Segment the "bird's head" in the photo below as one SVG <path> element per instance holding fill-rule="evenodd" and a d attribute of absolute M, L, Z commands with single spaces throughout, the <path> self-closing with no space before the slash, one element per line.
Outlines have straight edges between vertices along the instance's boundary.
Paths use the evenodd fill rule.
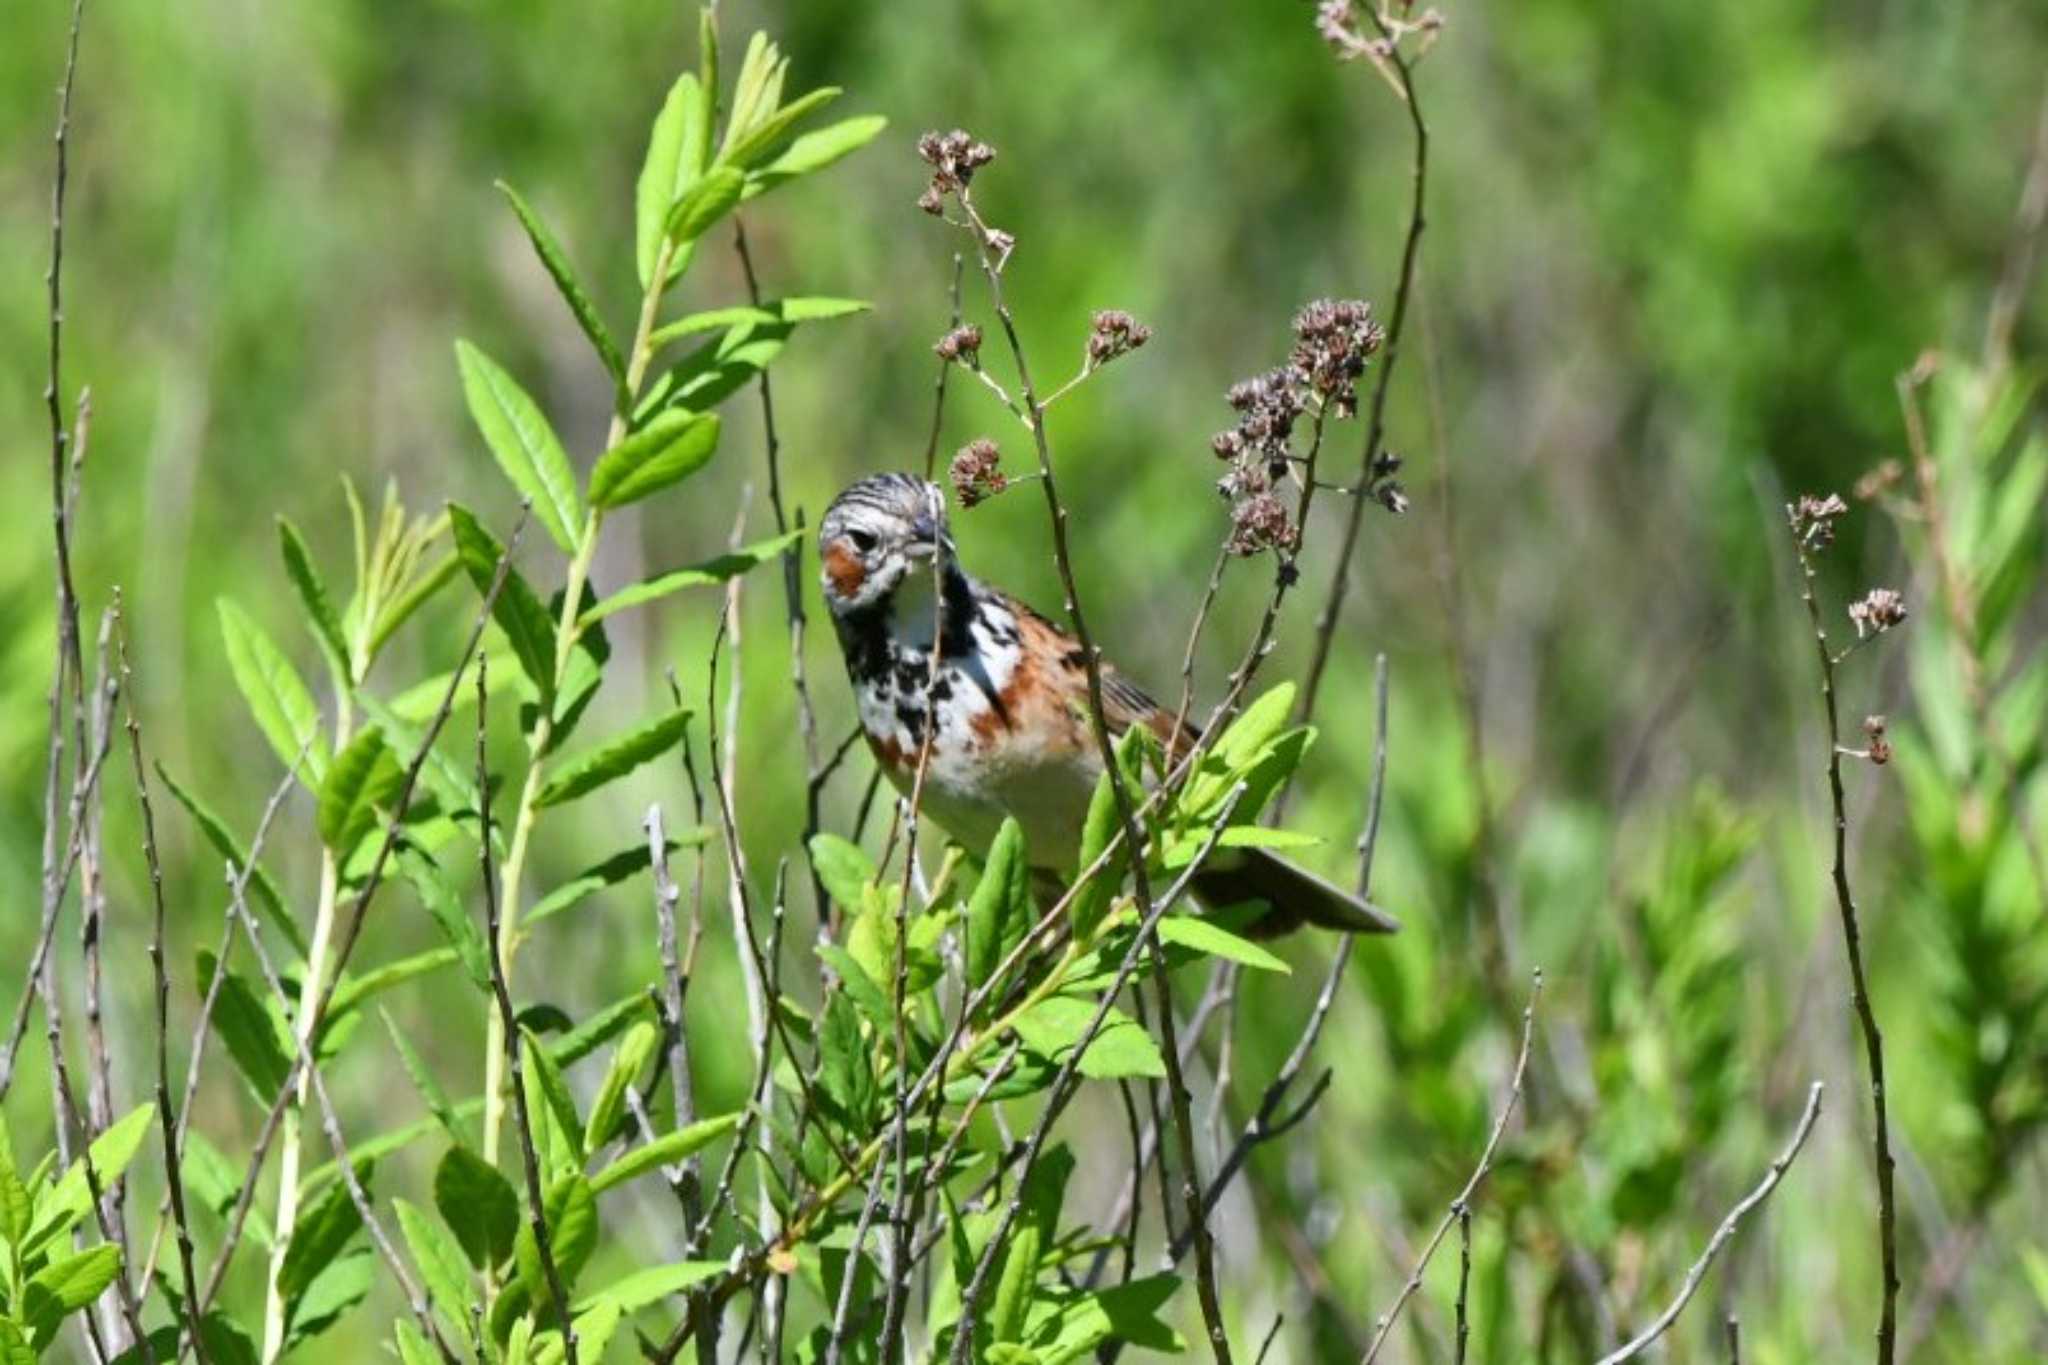
<path fill-rule="evenodd" d="M 952 553 L 944 496 L 939 486 L 906 474 L 892 473 L 865 477 L 846 488 L 831 504 L 820 523 L 819 540 L 823 592 L 830 609 L 839 617 L 886 602 L 911 572 L 926 564 L 942 547 L 949 558 Z"/>

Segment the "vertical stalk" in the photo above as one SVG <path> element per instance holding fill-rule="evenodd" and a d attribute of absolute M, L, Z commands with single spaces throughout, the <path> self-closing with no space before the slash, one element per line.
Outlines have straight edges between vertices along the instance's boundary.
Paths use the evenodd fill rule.
<path fill-rule="evenodd" d="M 308 1098 L 308 1073 L 300 1069 L 292 1097 L 282 1117 L 279 1178 L 275 1230 L 267 1278 L 262 1359 L 273 1362 L 281 1354 L 286 1323 L 280 1277 L 299 1210 L 299 1180 L 302 1152 L 302 1110 Z M 315 1044 L 310 1032 L 318 1014 L 327 972 L 340 886 L 340 867 L 333 849 L 323 850 L 319 896 L 304 977 L 300 986 L 293 1027 L 300 1042 L 310 1055 Z M 350 741 L 354 711 L 347 686 L 338 687 L 333 745 L 337 753 Z M 216 965 L 216 972 L 226 970 L 224 961 Z"/>

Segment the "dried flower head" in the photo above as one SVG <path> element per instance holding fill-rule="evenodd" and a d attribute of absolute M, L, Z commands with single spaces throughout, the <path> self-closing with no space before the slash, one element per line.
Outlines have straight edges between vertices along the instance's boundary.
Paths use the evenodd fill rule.
<path fill-rule="evenodd" d="M 983 333 L 978 325 L 970 323 L 956 327 L 944 335 L 934 346 L 935 353 L 942 359 L 949 362 L 963 362 L 972 364 L 976 359 L 983 340 Z"/>
<path fill-rule="evenodd" d="M 1299 544 L 1299 533 L 1280 500 L 1270 493 L 1259 493 L 1238 502 L 1232 510 L 1232 531 L 1226 546 L 1231 554 L 1248 557 L 1269 549 L 1292 551 Z"/>
<path fill-rule="evenodd" d="M 1907 617 L 1907 609 L 1902 595 L 1895 590 L 1879 588 L 1870 590 L 1864 597 L 1850 604 L 1847 611 L 1859 638 L 1883 633 L 1904 622 Z"/>
<path fill-rule="evenodd" d="M 1830 493 L 1824 497 L 1802 495 L 1786 509 L 1794 535 L 1814 549 L 1826 549 L 1834 540 L 1834 522 L 1847 513 L 1848 508 L 1839 495 Z"/>
<path fill-rule="evenodd" d="M 932 167 L 932 178 L 917 205 L 926 212 L 936 214 L 942 210 L 945 196 L 966 189 L 976 171 L 995 159 L 996 151 L 986 143 L 976 140 L 963 130 L 956 129 L 948 133 L 928 132 L 920 137 L 916 145 L 918 155 Z"/>
<path fill-rule="evenodd" d="M 958 451 L 951 462 L 949 470 L 951 482 L 962 507 L 970 508 L 1004 491 L 1009 482 L 999 468 L 1000 452 L 995 442 L 987 438 L 978 438 Z"/>
<path fill-rule="evenodd" d="M 1354 50 L 1359 43 L 1351 0 L 1324 0 L 1318 6 L 1315 19 L 1316 32 L 1341 57 L 1348 59 L 1356 54 Z"/>
<path fill-rule="evenodd" d="M 1403 488 L 1397 481 L 1389 479 L 1376 483 L 1372 489 L 1374 497 L 1390 512 L 1397 515 L 1405 513 L 1410 504 Z"/>
<path fill-rule="evenodd" d="M 1370 358 L 1384 343 L 1384 331 L 1373 318 L 1370 305 L 1362 300 L 1323 300 L 1308 303 L 1294 318 L 1295 343 L 1288 366 L 1300 376 L 1302 383 L 1341 418 L 1356 414 L 1356 384 Z"/>
<path fill-rule="evenodd" d="M 1138 321 L 1130 314 L 1121 310 L 1104 310 L 1094 315 L 1086 346 L 1086 366 L 1091 369 L 1107 363 L 1145 345 L 1152 337 L 1151 329 Z"/>
<path fill-rule="evenodd" d="M 1866 756 L 1872 764 L 1883 765 L 1889 762 L 1893 752 L 1887 736 L 1887 721 L 1883 715 L 1871 715 L 1864 718 L 1863 729 L 1866 740 Z"/>

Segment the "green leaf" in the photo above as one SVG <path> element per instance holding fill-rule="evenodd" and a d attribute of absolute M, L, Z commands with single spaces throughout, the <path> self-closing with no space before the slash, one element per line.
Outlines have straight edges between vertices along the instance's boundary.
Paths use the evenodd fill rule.
<path fill-rule="evenodd" d="M 544 1158 L 549 1156 L 535 1104 L 536 1094 L 547 1121 L 568 1149 L 566 1161 L 552 1164 L 580 1167 L 585 1155 L 581 1145 L 584 1126 L 565 1078 L 543 1042 L 529 1029 L 522 1026 L 529 1120 L 533 1125 L 533 1138 L 536 1148 Z"/>
<path fill-rule="evenodd" d="M 10 1319 L 0 1317 L 0 1365 L 35 1365 L 39 1351 Z"/>
<path fill-rule="evenodd" d="M 599 1225 L 593 1185 L 581 1173 L 570 1173 L 557 1180 L 547 1193 L 544 1204 L 551 1254 L 566 1291 L 570 1290 L 595 1249 Z M 552 1310 L 553 1302 L 530 1223 L 522 1223 L 514 1248 L 521 1282 L 531 1303 Z"/>
<path fill-rule="evenodd" d="M 336 1180 L 309 1209 L 303 1211 L 292 1233 L 278 1277 L 279 1289 L 288 1303 L 300 1298 L 322 1270 L 335 1260 L 362 1227 L 362 1219 L 345 1180 Z M 358 1163 L 357 1178 L 367 1190 L 373 1174 L 373 1163 Z"/>
<path fill-rule="evenodd" d="M 375 1253 L 366 1247 L 337 1257 L 318 1273 L 291 1307 L 291 1322 L 284 1349 L 289 1353 L 299 1344 L 321 1334 L 336 1324 L 343 1315 L 366 1297 L 377 1278 L 378 1266 Z"/>
<path fill-rule="evenodd" d="M 857 845 L 836 834 L 820 833 L 812 837 L 809 847 L 813 869 L 833 901 L 846 910 L 856 912 L 862 907 L 866 887 L 875 881 L 878 874 L 872 859 Z"/>
<path fill-rule="evenodd" d="M 838 976 L 845 991 L 878 1028 L 893 1025 L 894 1013 L 889 998 L 852 954 L 835 944 L 821 943 L 816 950 L 820 959 L 828 964 Z"/>
<path fill-rule="evenodd" d="M 698 564 L 665 572 L 613 594 L 584 613 L 581 623 L 586 626 L 626 608 L 658 599 L 687 588 L 718 585 L 779 555 L 807 533 L 800 528 Z"/>
<path fill-rule="evenodd" d="M 464 1145 L 452 1145 L 436 1168 L 433 1187 L 435 1205 L 473 1267 L 482 1272 L 501 1265 L 511 1253 L 519 1224 L 519 1200 L 505 1177 Z"/>
<path fill-rule="evenodd" d="M 629 847 L 594 865 L 546 895 L 523 917 L 522 926 L 526 927 L 569 910 L 596 892 L 620 883 L 647 870 L 651 866 L 647 844 L 641 843 Z M 692 827 L 675 833 L 667 842 L 667 849 L 671 854 L 683 848 L 699 846 L 709 841 L 714 833 L 709 827 Z"/>
<path fill-rule="evenodd" d="M 746 183 L 745 173 L 731 166 L 715 166 L 680 191 L 668 215 L 666 229 L 669 239 L 679 246 L 687 246 L 700 238 L 739 203 Z"/>
<path fill-rule="evenodd" d="M 414 1048 L 390 1013 L 380 1007 L 379 1014 L 398 1053 L 403 1067 L 436 1119 L 452 1140 L 459 1142 L 462 1136 L 454 1107 L 446 1092 L 424 1060 Z"/>
<path fill-rule="evenodd" d="M 1167 1071 L 1154 1039 L 1131 1018 L 1112 1006 L 1079 1064 L 1080 1074 L 1100 1080 L 1134 1076 L 1164 1077 Z M 1055 1059 L 1080 1042 L 1099 1007 L 1094 1002 L 1069 996 L 1052 996 L 1038 1004 L 1017 1019 L 1014 1026 L 1027 1047 Z"/>
<path fill-rule="evenodd" d="M 531 500 L 534 512 L 565 555 L 575 553 L 581 540 L 584 519 L 573 471 L 559 440 L 538 405 L 502 367 L 464 339 L 456 341 L 456 354 L 466 400 L 474 421 L 503 472 L 523 496 Z"/>
<path fill-rule="evenodd" d="M 367 656 L 374 657 L 388 640 L 429 600 L 454 577 L 460 567 L 457 555 L 445 554 L 424 572 L 417 574 L 399 594 L 384 605 L 372 627 L 366 651 Z"/>
<path fill-rule="evenodd" d="M 1240 848 L 1297 849 L 1317 846 L 1325 842 L 1318 837 L 1294 831 L 1246 824 L 1229 826 L 1216 836 L 1217 848 Z M 1161 864 L 1168 869 L 1182 868 L 1190 864 L 1208 843 L 1211 830 L 1204 828 L 1168 834 L 1161 857 Z"/>
<path fill-rule="evenodd" d="M 1283 682 L 1269 690 L 1245 708 L 1217 741 L 1214 751 L 1233 771 L 1251 762 L 1265 745 L 1280 733 L 1294 704 L 1296 689 L 1292 682 Z"/>
<path fill-rule="evenodd" d="M 665 227 L 678 194 L 694 182 L 703 169 L 708 133 L 704 87 L 695 75 L 686 73 L 673 84 L 652 126 L 648 148 L 636 186 L 636 263 L 642 287 L 651 287 Z"/>
<path fill-rule="evenodd" d="M 1057 1334 L 1040 1352 L 1043 1365 L 1066 1365 L 1093 1352 L 1098 1345 L 1112 1339 L 1151 1351 L 1178 1354 L 1186 1349 L 1186 1341 L 1159 1316 L 1180 1286 L 1180 1277 L 1169 1273 L 1136 1280 L 1079 1297 L 1062 1305 L 1056 1318 Z"/>
<path fill-rule="evenodd" d="M 1021 827 L 1013 817 L 1006 817 L 988 851 L 981 880 L 967 906 L 966 984 L 970 991 L 977 990 L 993 976 L 1008 954 L 1022 941 L 1035 917 L 1030 891 L 1030 870 Z"/>
<path fill-rule="evenodd" d="M 827 1000 L 819 1036 L 820 1058 L 820 1078 L 825 1095 L 838 1107 L 853 1135 L 864 1136 L 871 1123 L 878 1093 L 871 1054 L 861 1034 L 860 1023 L 853 1004 L 844 993 L 836 993 Z"/>
<path fill-rule="evenodd" d="M 297 592 L 315 638 L 321 646 L 340 685 L 345 687 L 353 684 L 349 650 L 340 618 L 301 534 L 289 519 L 279 515 L 277 522 L 281 552 L 288 576 Z"/>
<path fill-rule="evenodd" d="M 32 1224 L 34 1209 L 30 1193 L 17 1168 L 4 1117 L 0 1117 L 0 1241 L 10 1245 L 20 1242 Z"/>
<path fill-rule="evenodd" d="M 187 1195 L 225 1221 L 237 1202 L 247 1171 L 242 1165 L 233 1163 L 197 1130 L 187 1131 L 184 1141 L 183 1170 Z M 271 1228 L 263 1213 L 252 1203 L 246 1213 L 244 1233 L 267 1251 L 272 1242 Z"/>
<path fill-rule="evenodd" d="M 781 151 L 793 135 L 794 125 L 811 113 L 829 103 L 843 93 L 839 87 L 826 86 L 811 90 L 761 118 L 741 136 L 730 142 L 722 154 L 722 161 L 742 169 L 750 169 Z"/>
<path fill-rule="evenodd" d="M 55 1236 L 75 1225 L 91 1209 L 91 1186 L 84 1161 L 89 1157 L 93 1175 L 104 1189 L 119 1179 L 136 1155 L 156 1113 L 154 1104 L 141 1104 L 111 1125 L 89 1144 L 85 1158 L 75 1159 L 54 1185 L 37 1200 L 38 1220 L 20 1249 L 24 1260 Z"/>
<path fill-rule="evenodd" d="M 346 854 L 375 826 L 378 806 L 386 803 L 397 793 L 404 777 L 379 728 L 372 726 L 364 728 L 336 755 L 318 791 L 316 825 L 324 844 L 337 853 Z"/>
<path fill-rule="evenodd" d="M 1075 942 L 1086 942 L 1092 937 L 1118 890 L 1129 862 L 1129 849 L 1123 849 L 1102 870 L 1074 893 L 1069 906 L 1069 917 Z M 1092 865 L 1123 831 L 1121 812 L 1107 771 L 1099 777 L 1084 822 L 1082 841 L 1076 868 L 1077 877 Z M 1117 770 L 1123 775 L 1124 788 L 1135 810 L 1140 794 L 1142 761 L 1149 732 L 1133 724 L 1118 741 L 1115 752 Z"/>
<path fill-rule="evenodd" d="M 1037 1279 L 1042 1232 L 1035 1222 L 1023 1222 L 1014 1227 L 1007 1246 L 992 1303 L 988 1325 L 989 1334 L 996 1342 L 1013 1341 L 1022 1334 L 1031 1290 Z"/>
<path fill-rule="evenodd" d="M 493 605 L 492 617 L 504 633 L 521 668 L 545 700 L 553 700 L 556 645 L 555 621 L 535 592 L 516 568 L 508 566 L 505 581 Z M 503 547 L 468 510 L 452 502 L 448 508 L 452 533 L 462 564 L 481 594 L 488 594 L 505 551 Z"/>
<path fill-rule="evenodd" d="M 506 197 L 525 230 L 536 253 L 615 383 L 623 384 L 626 373 L 625 361 L 595 306 L 577 279 L 565 253 L 546 225 L 512 186 L 501 180 L 495 185 Z"/>
<path fill-rule="evenodd" d="M 259 863 L 252 866 L 242 847 L 217 815 L 171 776 L 161 763 L 157 763 L 154 770 L 173 796 L 192 818 L 210 845 L 238 870 L 248 869 L 247 888 L 253 894 L 257 906 L 288 941 L 302 960 L 307 956 L 307 944 L 300 929 L 286 908 L 282 894 L 275 882 Z"/>
<path fill-rule="evenodd" d="M 335 990 L 324 1027 L 329 1027 L 374 995 L 456 963 L 459 956 L 455 949 L 445 947 L 428 950 L 392 961 L 369 972 L 349 978 Z"/>
<path fill-rule="evenodd" d="M 653 1001 L 644 989 L 627 994 L 583 1021 L 551 1044 L 548 1052 L 559 1067 L 571 1066 L 622 1032 L 637 1019 L 651 1017 L 655 1014 Z"/>
<path fill-rule="evenodd" d="M 232 1059 L 247 1080 L 260 1104 L 268 1106 L 287 1080 L 295 1050 L 295 1043 L 245 979 L 224 969 L 211 1019 L 213 1028 L 227 1046 Z M 211 986 L 218 966 L 211 951 L 200 950 L 197 961 L 198 988 L 203 995 Z"/>
<path fill-rule="evenodd" d="M 604 1301 L 575 1316 L 573 1326 L 578 1338 L 579 1360 L 601 1360 L 621 1317 L 620 1308 L 608 1301 Z M 536 1338 L 531 1365 L 561 1365 L 566 1358 L 566 1349 L 561 1332 L 549 1332 Z"/>
<path fill-rule="evenodd" d="M 702 467 L 716 451 L 721 425 L 716 415 L 671 408 L 655 415 L 648 423 L 603 454 L 591 473 L 589 495 L 594 506 L 609 508 L 630 504 L 684 479 Z"/>
<path fill-rule="evenodd" d="M 728 118 L 725 148 L 729 149 L 736 141 L 778 106 L 786 66 L 775 44 L 762 32 L 756 31 L 751 36 L 735 81 Z"/>
<path fill-rule="evenodd" d="M 751 198 L 789 180 L 821 170 L 867 145 L 887 127 L 886 117 L 862 114 L 798 136 L 777 156 L 750 176 L 746 198 Z"/>
<path fill-rule="evenodd" d="M 1208 955 L 1225 958 L 1262 970 L 1291 973 L 1291 967 L 1283 960 L 1259 945 L 1236 935 L 1200 917 L 1185 915 L 1169 915 L 1158 920 L 1157 931 L 1161 941 L 1180 945 Z"/>
<path fill-rule="evenodd" d="M 671 406 L 682 406 L 697 411 L 709 411 L 764 371 L 785 348 L 794 323 L 743 323 L 692 350 L 646 387 L 634 411 L 635 423 L 644 422 L 649 415 Z"/>
<path fill-rule="evenodd" d="M 474 1289 L 465 1253 L 446 1231 L 418 1208 L 400 1197 L 393 1201 L 398 1223 L 431 1301 L 458 1335 L 466 1336 Z"/>
<path fill-rule="evenodd" d="M 308 690 L 288 659 L 244 611 L 225 596 L 217 604 L 230 671 L 258 727 L 288 770 L 299 771 L 302 761 L 309 787 L 316 787 L 325 775 L 329 752 L 320 731 L 320 714 Z"/>
<path fill-rule="evenodd" d="M 862 300 L 824 296 L 795 296 L 754 305 L 738 305 L 688 314 L 655 330 L 650 337 L 650 345 L 657 350 L 675 341 L 691 335 L 743 326 L 789 326 L 800 322 L 830 320 L 870 311 L 873 304 Z"/>
<path fill-rule="evenodd" d="M 569 761 L 544 786 L 537 802 L 542 808 L 562 804 L 592 792 L 662 755 L 681 740 L 691 712 L 679 708 L 595 750 Z"/>
<path fill-rule="evenodd" d="M 652 1023 L 643 1021 L 635 1025 L 627 1032 L 616 1051 L 611 1065 L 593 1101 L 584 1132 L 583 1146 L 585 1153 L 595 1153 L 607 1143 L 623 1112 L 626 1088 L 635 1082 L 654 1051 L 659 1035 Z"/>
<path fill-rule="evenodd" d="M 591 1178 L 590 1185 L 593 1193 L 601 1193 L 658 1167 L 682 1161 L 734 1129 L 742 1116 L 736 1112 L 715 1118 L 700 1121 L 672 1131 L 650 1142 L 625 1153 Z"/>
<path fill-rule="evenodd" d="M 596 1292 L 576 1307 L 579 1313 L 589 1311 L 603 1304 L 611 1304 L 620 1312 L 629 1314 L 650 1306 L 708 1280 L 718 1277 L 725 1269 L 725 1263 L 720 1261 L 695 1260 L 650 1267 L 627 1275 Z"/>
<path fill-rule="evenodd" d="M 413 849 L 401 847 L 398 856 L 400 871 L 414 887 L 422 902 L 460 961 L 469 979 L 480 993 L 487 995 L 492 991 L 487 945 L 482 931 L 433 863 Z"/>
<path fill-rule="evenodd" d="M 113 1282 L 121 1267 L 120 1249 L 112 1243 L 102 1243 L 82 1252 L 54 1262 L 35 1274 L 27 1283 L 18 1309 L 33 1341 L 48 1343 L 64 1318 L 93 1302 Z"/>

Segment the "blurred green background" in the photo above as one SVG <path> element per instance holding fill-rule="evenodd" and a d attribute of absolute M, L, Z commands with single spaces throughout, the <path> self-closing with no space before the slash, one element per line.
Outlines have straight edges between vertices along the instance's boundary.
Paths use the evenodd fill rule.
<path fill-rule="evenodd" d="M 1445 35 L 1418 73 L 1434 151 L 1423 279 L 1389 419 L 1414 508 L 1369 518 L 1296 818 L 1339 870 L 1363 817 L 1374 654 L 1391 660 L 1391 795 L 1375 891 L 1410 931 L 1360 946 L 1321 1051 L 1337 1081 L 1308 1129 L 1262 1154 L 1221 1215 L 1234 1329 L 1250 1344 L 1284 1311 L 1274 1360 L 1353 1359 L 1482 1143 L 1509 1066 L 1527 970 L 1547 971 L 1528 1126 L 1518 1126 L 1478 1214 L 1474 1358 L 1582 1358 L 1614 1328 L 1642 1324 L 1788 1131 L 1811 1078 L 1829 1095 L 1809 1151 L 1673 1336 L 1669 1359 L 1714 1359 L 1723 1311 L 1740 1312 L 1750 1360 L 1843 1359 L 1866 1350 L 1877 1302 L 1866 1092 L 1830 899 L 1816 678 L 1779 509 L 1791 492 L 1841 490 L 1905 445 L 1893 377 L 1931 346 L 1976 364 L 2043 105 L 2048 9 L 2004 3 L 1451 0 Z M 291 515 L 338 579 L 350 553 L 341 477 L 429 510 L 453 495 L 508 523 L 513 503 L 464 415 L 449 343 L 468 335 L 517 372 L 586 460 L 608 417 L 609 391 L 490 181 L 516 183 L 553 223 L 617 330 L 633 305 L 632 188 L 651 114 L 696 45 L 691 7 L 649 4 L 93 2 L 82 47 L 66 274 L 69 382 L 92 386 L 93 436 L 76 552 L 88 610 L 123 590 L 149 747 L 246 832 L 277 775 L 221 661 L 213 599 L 230 592 L 315 671 L 277 562 L 273 512 Z M 874 147 L 747 213 L 765 291 L 866 297 L 873 314 L 800 332 L 773 376 L 789 499 L 813 518 L 849 478 L 921 461 L 956 239 L 918 211 L 917 132 L 961 125 L 1000 148 L 977 199 L 1019 242 L 1009 286 L 1038 368 L 1057 377 L 1079 358 L 1091 309 L 1129 308 L 1157 337 L 1057 408 L 1053 429 L 1089 613 L 1125 669 L 1169 692 L 1224 515 L 1206 438 L 1230 421 L 1222 390 L 1283 356 L 1294 307 L 1322 294 L 1391 301 L 1411 174 L 1404 111 L 1369 68 L 1335 62 L 1301 4 L 898 3 L 725 5 L 727 45 L 763 26 L 792 54 L 796 81 L 847 86 L 841 108 L 892 120 Z M 1820 582 L 1828 613 L 1872 583 L 1900 586 L 1928 618 L 1845 668 L 1845 719 L 1889 713 L 1902 765 L 1849 771 L 1873 989 L 1893 1057 L 1909 1317 L 1925 1359 L 2028 1359 L 2048 1350 L 2048 1261 L 2040 1258 L 2043 918 L 2010 811 L 1965 830 L 1986 765 L 1940 735 L 1964 730 L 1920 536 L 1870 507 L 1853 517 Z M 42 389 L 49 143 L 67 7 L 16 4 L 0 52 L 0 355 L 16 381 L 0 388 L 0 871 L 35 886 L 51 623 Z M 750 539 L 771 528 L 753 390 L 729 400 L 723 453 L 704 477 L 619 519 L 594 572 L 602 588 L 717 552 L 743 508 Z M 797 849 L 801 781 L 779 581 L 746 581 L 741 797 L 756 878 Z M 629 886 L 535 940 L 517 988 L 580 1009 L 630 990 L 654 964 L 645 887 Z M 596 726 L 618 730 L 657 703 L 668 666 L 695 701 L 716 598 L 704 593 L 613 624 L 616 666 Z M 1229 1112 L 1246 1113 L 1297 1033 L 1329 944 L 1296 941 L 1294 978 L 1245 981 Z M 2030 784 L 2039 731 L 2040 538 L 2026 524 L 1994 679 L 2010 699 L 2006 756 Z M 1024 492 L 957 518 L 969 567 L 1057 608 L 1042 502 Z M 2042 506 L 2011 452 L 2043 423 L 2022 392 L 2010 442 L 1988 444 L 1938 385 L 1936 437 L 1976 506 Z M 667 767 L 550 828 L 531 881 L 542 889 L 633 837 L 647 800 L 687 801 Z M 186 1010 L 192 946 L 218 931 L 217 864 L 180 814 L 163 812 Z M 140 931 L 116 928 L 112 1004 L 125 1092 L 144 1084 L 150 1003 Z M 1267 679 L 1299 675 L 1343 509 L 1325 499 Z M 1197 670 L 1211 696 L 1242 649 L 1271 575 L 1256 561 L 1234 567 Z M 400 638 L 383 680 L 401 684 L 452 661 L 474 609 L 464 589 Z M 392 1056 L 358 1048 L 336 1079 L 361 1130 L 412 1117 Z M 431 985 L 392 1005 L 464 1088 L 480 1021 L 441 1014 Z M 983 391 L 954 384 L 941 451 L 992 434 L 1022 468 L 1029 443 Z M 852 715 L 808 566 L 809 666 L 830 743 Z M 1448 1360 L 1449 1256 L 1391 1350 L 1404 1360 Z M 125 783 L 110 809 L 117 922 L 146 906 Z M 229 1084 L 210 1090 L 199 1127 L 233 1152 L 261 1117 Z M 745 290 L 722 240 L 685 284 L 690 307 L 734 302 Z M 2014 375 L 2048 350 L 2048 285 L 2020 295 Z M 363 960 L 432 941 L 423 919 L 395 897 Z M 706 970 L 691 1009 L 713 1028 L 739 1008 L 736 975 Z M 27 891 L 0 926 L 0 958 L 22 962 L 35 929 Z M 1486 922 L 1507 925 L 1509 970 L 1489 981 L 1477 945 Z M 862 757 L 833 788 L 832 823 L 844 829 L 868 772 Z M 17 1143 L 43 1124 L 31 1075 L 8 1106 Z M 707 1050 L 709 1090 L 737 1094 L 745 1060 Z M 1113 1102 L 1080 1107 L 1074 1131 L 1121 1135 Z M 272 868 L 310 897 L 306 838 Z M 1336 478 L 1356 467 L 1358 424 L 1338 428 Z M 366 1359 L 363 1333 L 320 1358 Z M 1947 1255 L 1954 1298 L 1927 1288 Z M 560 572 L 529 536 L 536 579 Z"/>

